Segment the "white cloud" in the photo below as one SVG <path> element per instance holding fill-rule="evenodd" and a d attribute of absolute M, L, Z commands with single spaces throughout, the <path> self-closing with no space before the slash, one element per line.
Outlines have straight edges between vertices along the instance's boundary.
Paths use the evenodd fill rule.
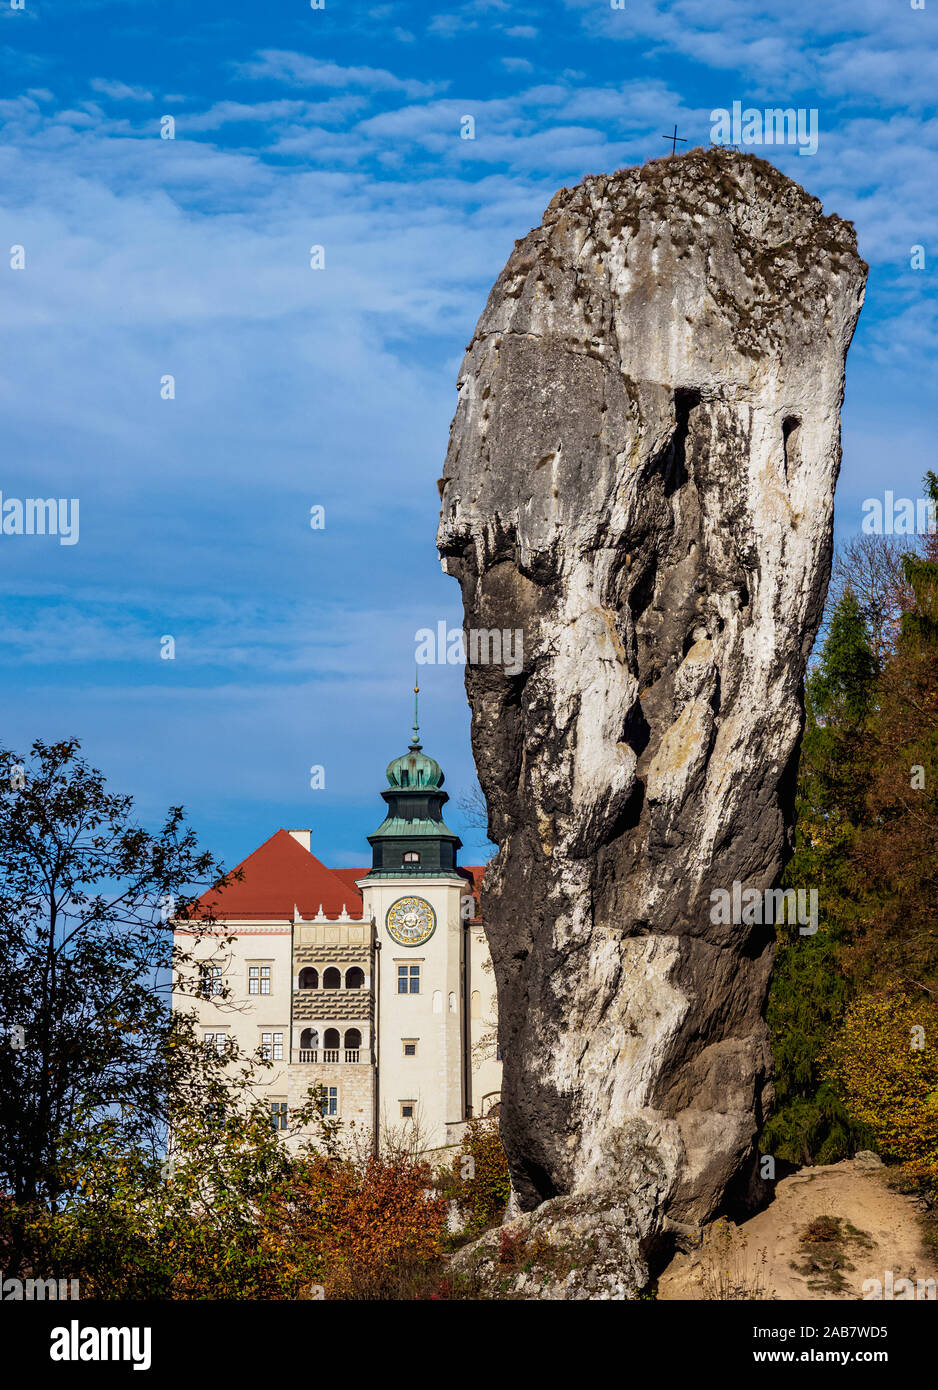
<path fill-rule="evenodd" d="M 446 82 L 427 82 L 399 78 L 387 70 L 361 66 L 346 67 L 291 51 L 269 49 L 261 50 L 252 61 L 235 65 L 241 77 L 278 81 L 297 86 L 319 86 L 339 88 L 358 87 L 373 92 L 401 92 L 413 99 L 432 96 L 446 87 Z"/>
<path fill-rule="evenodd" d="M 586 34 L 624 42 L 646 42 L 648 53 L 671 58 L 678 54 L 718 71 L 737 70 L 748 90 L 735 90 L 730 98 L 765 97 L 773 104 L 790 104 L 793 93 L 816 86 L 826 94 L 865 103 L 873 98 L 889 108 L 931 104 L 938 89 L 938 46 L 933 11 L 913 12 L 907 4 L 884 4 L 879 0 L 825 0 L 824 5 L 778 4 L 773 0 L 645 0 L 616 11 L 593 0 L 563 0 L 567 8 L 579 16 Z"/>
<path fill-rule="evenodd" d="M 345 94 L 320 102 L 287 99 L 255 103 L 228 101 L 217 102 L 205 112 L 187 115 L 184 122 L 184 134 L 218 130 L 229 124 L 249 123 L 275 127 L 283 123 L 307 123 L 342 124 L 368 107 L 367 96 L 356 94 Z"/>
<path fill-rule="evenodd" d="M 98 123 L 97 117 L 87 111 L 80 111 L 67 108 L 55 113 L 54 119 L 57 124 L 79 127 L 95 127 Z"/>
<path fill-rule="evenodd" d="M 123 82 L 100 78 L 94 78 L 89 82 L 92 89 L 114 101 L 148 102 L 153 100 L 153 93 L 141 87 L 128 85 Z"/>
<path fill-rule="evenodd" d="M 444 13 L 433 17 L 427 27 L 427 32 L 436 37 L 447 39 L 478 28 L 478 21 L 467 16 L 453 13 Z"/>
<path fill-rule="evenodd" d="M 440 575 L 433 549 L 437 478 L 455 399 L 455 363 L 514 240 L 536 224 L 558 184 L 657 153 L 664 129 L 705 137 L 708 109 L 670 82 L 645 77 L 603 85 L 551 80 L 484 102 L 466 78 L 455 97 L 378 68 L 347 68 L 268 49 L 250 76 L 320 89 L 214 102 L 180 120 L 174 143 L 104 113 L 70 109 L 44 117 L 42 88 L 1 103 L 0 181 L 18 239 L 30 248 L 27 277 L 0 276 L 0 311 L 14 345 L 0 389 L 5 426 L 4 491 L 81 496 L 82 540 L 74 549 L 22 548 L 2 579 L 8 597 L 71 595 L 36 623 L 5 611 L 7 647 L 36 679 L 8 737 L 41 727 L 89 728 L 133 786 L 141 754 L 165 764 L 166 801 L 178 799 L 178 783 L 211 785 L 224 760 L 243 760 L 220 779 L 226 798 L 277 797 L 316 757 L 324 730 L 360 783 L 394 732 L 382 712 L 411 659 L 413 631 L 459 609 L 456 587 Z M 843 119 L 831 98 L 816 159 L 764 152 L 858 226 L 861 247 L 876 271 L 847 376 L 849 411 L 912 380 L 925 412 L 938 327 L 923 278 L 908 270 L 908 247 L 927 238 L 938 215 L 938 121 Z M 848 414 L 843 486 L 859 490 L 883 465 Z M 460 670 L 435 672 L 447 718 L 465 718 Z M 903 417 L 903 467 L 920 474 L 928 433 Z M 39 676 L 50 654 L 76 675 L 68 690 Z M 410 560 L 386 597 L 391 550 L 404 536 Z M 155 663 L 160 634 L 179 638 L 178 663 Z M 310 533 L 307 512 L 312 502 L 327 506 L 327 531 Z M 459 116 L 476 115 L 477 140 L 458 139 Z M 326 246 L 326 271 L 308 269 L 311 244 Z M 176 400 L 160 400 L 160 377 L 176 376 Z M 240 147 L 213 144 L 218 130 Z M 722 89 L 722 70 L 703 92 Z"/>

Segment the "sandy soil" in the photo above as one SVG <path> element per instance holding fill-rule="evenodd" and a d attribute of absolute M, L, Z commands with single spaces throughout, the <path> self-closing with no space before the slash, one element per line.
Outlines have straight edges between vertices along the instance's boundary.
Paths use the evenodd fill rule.
<path fill-rule="evenodd" d="M 722 1222 L 711 1226 L 700 1250 L 677 1255 L 659 1279 L 658 1298 L 664 1300 L 760 1298 L 787 1300 L 853 1300 L 877 1296 L 861 1290 L 864 1280 L 874 1278 L 886 1283 L 885 1272 L 891 1270 L 894 1278 L 938 1279 L 938 1261 L 924 1251 L 915 1201 L 888 1189 L 883 1169 L 867 1167 L 862 1160 L 846 1160 L 835 1165 L 806 1168 L 780 1181 L 770 1206 L 738 1227 Z M 828 1218 L 813 1234 L 821 1239 L 800 1240 L 808 1225 L 818 1218 Z M 895 1297 L 912 1296 L 900 1286 Z"/>

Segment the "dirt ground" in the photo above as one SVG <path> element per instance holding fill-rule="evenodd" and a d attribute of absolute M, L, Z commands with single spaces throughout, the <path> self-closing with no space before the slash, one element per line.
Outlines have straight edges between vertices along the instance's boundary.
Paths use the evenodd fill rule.
<path fill-rule="evenodd" d="M 717 1299 L 848 1300 L 876 1297 L 875 1291 L 861 1292 L 864 1280 L 876 1278 L 886 1285 L 886 1270 L 895 1278 L 938 1279 L 938 1262 L 923 1246 L 915 1201 L 886 1187 L 885 1170 L 867 1166 L 869 1160 L 846 1160 L 835 1165 L 805 1168 L 779 1182 L 771 1205 L 738 1227 L 721 1221 L 710 1227 L 701 1249 L 677 1255 L 659 1279 L 659 1300 Z M 910 1297 L 912 1291 L 899 1287 L 894 1297 Z"/>

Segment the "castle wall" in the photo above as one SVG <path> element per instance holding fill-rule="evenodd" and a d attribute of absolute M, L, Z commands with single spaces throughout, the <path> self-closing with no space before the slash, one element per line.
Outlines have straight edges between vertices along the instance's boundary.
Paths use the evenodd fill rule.
<path fill-rule="evenodd" d="M 341 1120 L 344 1139 L 358 1152 L 371 1151 L 377 1107 L 379 1134 L 383 1140 L 419 1137 L 420 1148 L 433 1149 L 460 1141 L 468 1105 L 476 1115 L 486 1112 L 498 1090 L 501 1067 L 495 1059 L 494 977 L 481 924 L 465 925 L 461 908 L 467 885 L 461 877 L 428 879 L 396 877 L 362 879 L 363 920 L 226 921 L 197 942 L 182 929 L 176 939 L 190 944 L 197 964 L 230 989 L 230 998 L 174 993 L 174 1006 L 193 1013 L 201 1036 L 224 1034 L 244 1054 L 255 1055 L 265 1034 L 268 1051 L 283 1049 L 258 1075 L 255 1091 L 270 1104 L 287 1104 L 288 1120 L 307 1099 L 310 1087 L 325 1086 L 329 1117 Z M 431 904 L 437 924 L 429 939 L 415 948 L 398 943 L 387 930 L 387 911 L 400 897 L 416 896 Z M 402 993 L 397 983 L 400 966 L 419 968 L 419 989 Z M 360 988 L 347 987 L 347 971 L 358 968 L 364 977 Z M 339 970 L 339 988 L 325 988 L 326 971 Z M 302 1133 L 290 1124 L 283 1137 L 293 1145 Z M 309 986 L 309 970 L 316 971 L 316 988 Z M 258 992 L 250 993 L 253 969 Z"/>

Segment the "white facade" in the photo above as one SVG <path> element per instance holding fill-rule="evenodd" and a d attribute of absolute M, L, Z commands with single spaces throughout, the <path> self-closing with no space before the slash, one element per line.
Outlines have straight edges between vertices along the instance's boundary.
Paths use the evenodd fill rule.
<path fill-rule="evenodd" d="M 400 1130 L 404 1121 L 416 1124 L 428 1147 L 436 1148 L 457 1136 L 468 1113 L 475 1112 L 471 1062 L 470 1011 L 467 984 L 472 968 L 470 934 L 466 925 L 463 898 L 473 903 L 463 878 L 367 878 L 360 880 L 366 913 L 376 920 L 377 985 L 378 1093 L 377 1111 L 382 1132 Z M 436 923 L 428 940 L 414 947 L 395 941 L 388 927 L 388 912 L 405 897 L 429 903 Z"/>
<path fill-rule="evenodd" d="M 409 1137 L 423 1152 L 459 1142 L 466 1118 L 488 1113 L 498 1100 L 502 1067 L 496 1050 L 494 977 L 469 878 L 462 873 L 382 876 L 367 871 L 341 880 L 311 855 L 309 831 L 280 831 L 243 863 L 244 884 L 222 892 L 215 907 L 218 929 L 198 944 L 196 955 L 207 967 L 204 996 L 176 995 L 176 1007 L 195 1011 L 198 1029 L 213 1047 L 222 1033 L 251 1055 L 260 1049 L 274 1064 L 261 1072 L 258 1092 L 271 1106 L 276 1126 L 285 1125 L 284 1138 L 296 1133 L 289 1118 L 313 1086 L 325 1086 L 328 1111 L 343 1122 L 343 1133 L 361 1153 Z M 432 912 L 433 930 L 418 945 L 402 944 L 393 934 L 388 919 L 402 899 L 416 903 L 424 931 Z M 288 898 L 331 893 L 323 908 L 284 909 Z M 231 995 L 224 1001 L 212 994 L 213 980 L 224 980 Z M 264 915 L 268 882 L 272 901 L 269 915 Z M 252 910 L 237 916 L 237 906 L 246 901 Z M 228 935 L 235 940 L 223 948 L 219 938 Z"/>

